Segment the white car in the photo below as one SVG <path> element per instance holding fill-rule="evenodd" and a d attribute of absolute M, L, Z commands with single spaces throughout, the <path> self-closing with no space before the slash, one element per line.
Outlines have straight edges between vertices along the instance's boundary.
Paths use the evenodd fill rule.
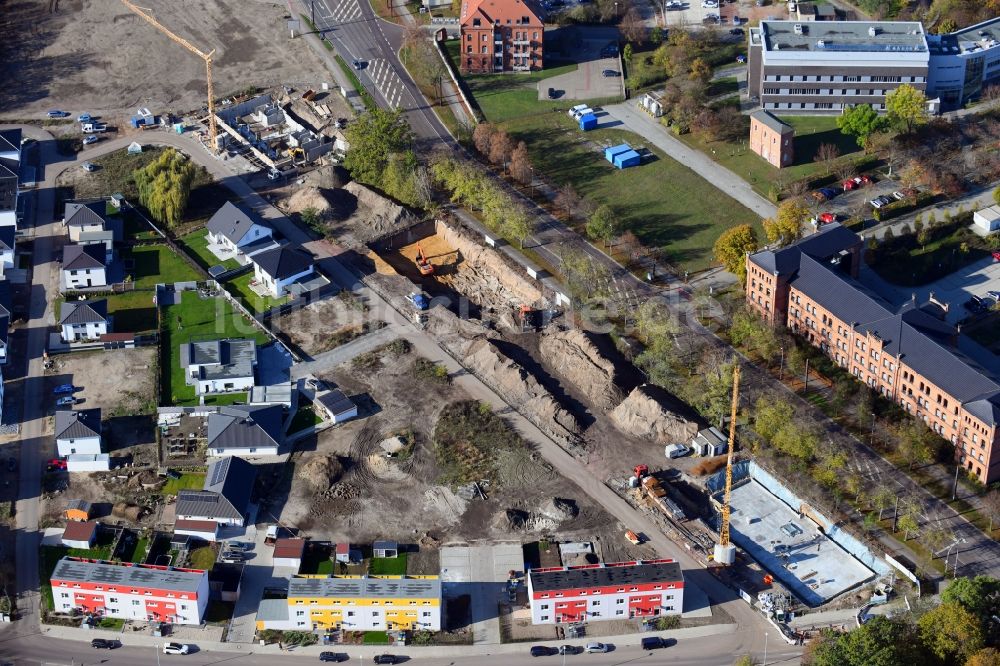
<path fill-rule="evenodd" d="M 186 644 L 169 642 L 164 644 L 163 649 L 163 653 L 166 654 L 187 655 L 190 651 L 190 646 Z"/>
<path fill-rule="evenodd" d="M 703 0 L 701 4 L 702 8 L 718 8 L 719 4 L 716 0 Z"/>
<path fill-rule="evenodd" d="M 605 653 L 609 651 L 609 646 L 605 644 L 598 642 L 590 642 L 585 647 L 585 652 L 589 654 L 590 653 Z"/>
<path fill-rule="evenodd" d="M 82 141 L 82 145 L 89 145 L 98 142 L 99 138 L 95 135 L 91 134 L 84 137 Z"/>

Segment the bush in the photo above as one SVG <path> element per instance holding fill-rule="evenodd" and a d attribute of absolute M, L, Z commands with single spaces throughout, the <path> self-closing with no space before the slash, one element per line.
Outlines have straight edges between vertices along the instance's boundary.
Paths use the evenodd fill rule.
<path fill-rule="evenodd" d="M 912 199 L 908 198 L 894 202 L 873 211 L 873 217 L 877 220 L 882 221 L 891 219 L 918 209 L 933 203 L 937 199 L 936 195 L 925 192 L 919 192 L 917 196 Z"/>
<path fill-rule="evenodd" d="M 680 626 L 680 617 L 676 615 L 670 615 L 666 616 L 657 617 L 655 624 L 657 631 L 663 631 L 675 629 Z"/>
<path fill-rule="evenodd" d="M 420 357 L 415 360 L 411 369 L 412 374 L 418 379 L 443 384 L 451 383 L 447 368 L 442 365 L 434 363 L 423 357 Z"/>

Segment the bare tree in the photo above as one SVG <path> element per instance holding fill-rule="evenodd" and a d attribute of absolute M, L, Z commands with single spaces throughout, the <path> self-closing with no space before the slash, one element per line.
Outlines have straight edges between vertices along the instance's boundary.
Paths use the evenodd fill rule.
<path fill-rule="evenodd" d="M 983 496 L 983 506 L 989 517 L 989 529 L 988 534 L 992 534 L 993 526 L 995 518 L 1000 515 L 1000 491 L 994 489 Z"/>
<path fill-rule="evenodd" d="M 524 185 L 531 184 L 533 177 L 533 171 L 525 142 L 521 141 L 513 151 L 510 158 L 510 172 L 513 178 L 518 182 Z"/>
<path fill-rule="evenodd" d="M 822 165 L 826 172 L 830 172 L 834 162 L 840 155 L 840 150 L 836 145 L 829 143 L 823 143 L 819 145 L 813 160 Z"/>
<path fill-rule="evenodd" d="M 507 163 L 510 157 L 513 146 L 512 141 L 507 133 L 503 130 L 498 130 L 493 133 L 490 141 L 489 156 L 491 163 L 502 166 L 506 172 L 507 167 Z"/>
<path fill-rule="evenodd" d="M 645 41 L 647 33 L 646 27 L 641 16 L 636 8 L 633 7 L 628 9 L 621 21 L 620 26 L 620 31 L 627 41 L 639 44 L 641 44 Z"/>
<path fill-rule="evenodd" d="M 489 157 L 493 135 L 496 130 L 495 126 L 487 122 L 476 124 L 473 134 L 473 142 L 478 152 L 484 156 Z"/>
<path fill-rule="evenodd" d="M 571 184 L 567 184 L 560 188 L 554 201 L 555 205 L 563 210 L 567 218 L 571 220 L 581 214 L 581 207 L 583 199 Z"/>

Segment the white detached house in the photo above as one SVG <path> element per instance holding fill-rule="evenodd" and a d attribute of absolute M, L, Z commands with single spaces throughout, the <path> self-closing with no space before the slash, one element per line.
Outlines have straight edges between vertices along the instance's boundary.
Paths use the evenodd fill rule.
<path fill-rule="evenodd" d="M 76 342 L 86 340 L 96 340 L 109 332 L 107 309 L 107 303 L 105 299 L 90 301 L 65 302 L 61 304 L 60 315 L 61 338 L 65 342 Z"/>
<path fill-rule="evenodd" d="M 55 440 L 59 456 L 84 455 L 101 455 L 101 408 L 95 408 L 81 411 L 65 410 L 55 412 Z"/>
<path fill-rule="evenodd" d="M 226 202 L 210 219 L 207 224 L 208 237 L 209 245 L 217 245 L 226 253 L 238 256 L 252 253 L 254 244 L 259 244 L 264 247 L 269 247 L 273 244 L 271 228 L 257 221 L 248 213 L 230 202 Z"/>
<path fill-rule="evenodd" d="M 107 271 L 105 247 L 100 245 L 83 245 L 71 244 L 64 247 L 61 275 L 63 289 L 68 290 L 98 286 L 107 286 Z"/>
<path fill-rule="evenodd" d="M 272 297 L 280 298 L 286 295 L 288 286 L 297 281 L 313 274 L 314 266 L 312 257 L 308 252 L 297 246 L 284 246 L 256 254 L 251 257 L 254 267 L 255 280 L 267 287 Z"/>

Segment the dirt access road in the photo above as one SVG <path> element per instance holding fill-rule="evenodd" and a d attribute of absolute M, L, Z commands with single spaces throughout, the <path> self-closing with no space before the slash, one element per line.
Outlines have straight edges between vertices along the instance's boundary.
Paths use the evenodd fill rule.
<path fill-rule="evenodd" d="M 206 97 L 205 67 L 201 59 L 170 39 L 116 0 L 38 0 L 6 4 L 0 26 L 0 107 L 8 117 L 37 116 L 52 108 L 100 114 L 114 126 L 124 126 L 137 107 L 149 107 L 154 113 L 204 108 Z M 286 3 L 257 0 L 217 0 L 213 2 L 146 0 L 138 5 L 150 9 L 159 22 L 206 53 L 214 48 L 213 73 L 216 95 L 226 96 L 253 86 L 265 88 L 285 85 L 305 89 L 334 79 L 304 39 L 292 40 L 286 27 Z"/>

